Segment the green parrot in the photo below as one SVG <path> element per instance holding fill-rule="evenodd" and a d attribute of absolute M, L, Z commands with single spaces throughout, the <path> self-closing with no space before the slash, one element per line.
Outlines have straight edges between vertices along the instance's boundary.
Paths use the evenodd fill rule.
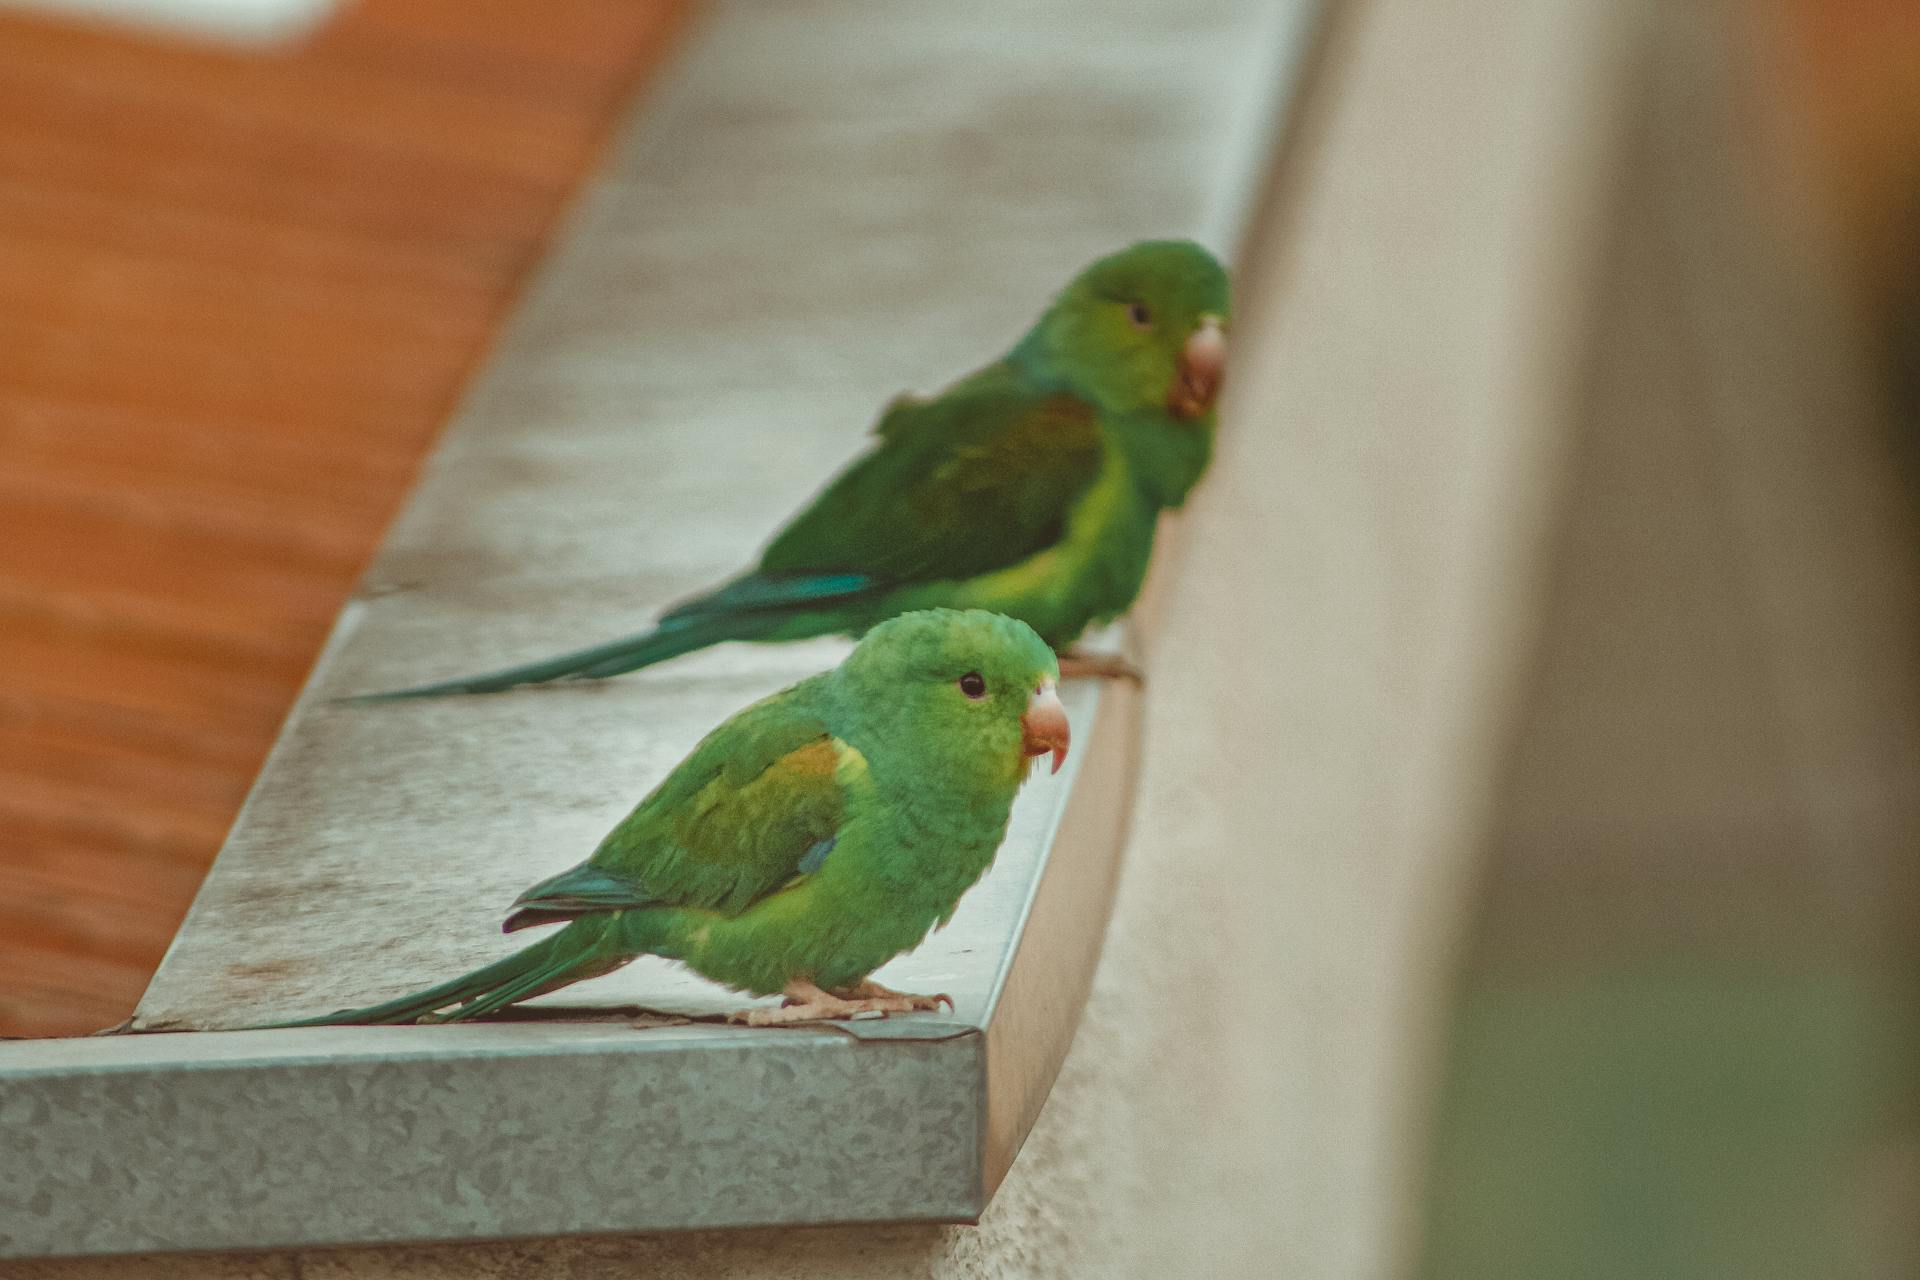
<path fill-rule="evenodd" d="M 1145 577 L 1160 511 L 1180 506 L 1209 463 L 1215 428 L 1214 403 L 1224 370 L 1230 289 L 1223 268 L 1204 248 L 1187 241 L 1147 241 L 1094 262 L 1069 284 L 1011 352 L 930 399 L 903 397 L 890 404 L 874 430 L 876 442 L 773 538 L 755 569 L 664 614 L 651 631 L 493 673 L 362 696 L 369 700 L 490 692 L 557 679 L 610 677 L 728 640 L 783 641 L 829 634 L 857 634 L 898 613 L 933 607 L 990 609 L 1025 621 L 1062 655 L 1065 675 L 1135 675 L 1122 661 L 1073 655 L 1069 648 L 1087 627 L 1111 620 L 1129 609 Z"/>
<path fill-rule="evenodd" d="M 872 982 L 867 975 L 944 923 L 991 862 L 1005 834 L 1013 800 L 1035 757 L 1051 753 L 1056 772 L 1069 747 L 1069 725 L 1056 692 L 1057 657 L 1027 624 L 983 611 L 910 612 L 873 627 L 839 666 L 747 707 L 712 732 L 605 838 L 587 861 L 528 889 L 513 905 L 503 929 L 567 922 L 560 931 L 471 974 L 388 1002 L 285 1025 L 412 1022 L 452 1006 L 441 1020 L 468 1020 L 653 954 L 678 961 L 711 980 L 755 995 L 785 994 L 784 1006 L 747 1009 L 742 1021 L 764 1025 L 936 1008 L 948 997 L 901 994 Z"/>

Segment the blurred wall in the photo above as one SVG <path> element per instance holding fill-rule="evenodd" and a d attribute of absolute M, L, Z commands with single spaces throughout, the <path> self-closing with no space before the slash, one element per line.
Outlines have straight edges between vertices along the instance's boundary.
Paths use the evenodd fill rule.
<path fill-rule="evenodd" d="M 1649 6 L 1638 42 L 1602 261 L 1595 273 L 1541 633 L 1527 667 L 1527 692 L 1506 765 L 1447 1043 L 1422 1274 L 1452 1277 L 1766 1277 L 1911 1275 L 1920 1265 L 1912 1206 L 1920 1175 L 1916 1116 L 1915 852 L 1920 840 L 1920 641 L 1913 476 L 1902 469 L 1882 306 L 1900 279 L 1864 280 L 1861 263 L 1900 258 L 1878 221 L 1900 189 L 1863 137 L 1831 138 L 1814 169 L 1829 185 L 1787 187 L 1781 139 L 1807 105 L 1779 97 L 1775 29 L 1731 6 Z"/>

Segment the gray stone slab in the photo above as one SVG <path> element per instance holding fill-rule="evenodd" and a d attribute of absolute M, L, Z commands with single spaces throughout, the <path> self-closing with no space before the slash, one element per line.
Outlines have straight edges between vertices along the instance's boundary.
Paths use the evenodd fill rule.
<path fill-rule="evenodd" d="M 900 389 L 934 389 L 1004 349 L 1064 280 L 1089 258 L 1144 235 L 1195 234 L 1231 257 L 1258 190 L 1313 5 L 1255 0 L 1041 7 L 972 0 L 935 8 L 848 4 L 718 5 L 620 143 L 462 409 L 337 631 L 135 1019 L 143 1031 L 218 1030 L 382 999 L 505 954 L 501 909 L 526 884 L 574 862 L 721 717 L 843 654 L 845 642 L 720 649 L 604 684 L 369 708 L 329 703 L 335 695 L 500 665 L 640 628 L 663 606 L 749 562 L 761 538 L 859 447 L 879 407 Z M 1074 1035 L 1114 889 L 1137 749 L 1139 702 L 1131 690 L 1069 689 L 1077 752 L 1064 773 L 1029 785 L 998 863 L 943 932 L 878 975 L 895 986 L 952 992 L 957 1006 L 940 1039 L 898 1041 L 922 1020 L 798 1032 L 536 1021 L 480 1027 L 167 1034 L 0 1047 L 0 1255 L 509 1236 L 717 1225 L 975 1218 L 1012 1163 Z M 742 1002 L 662 962 L 645 961 L 537 1003 L 587 1016 L 631 1005 L 714 1017 Z"/>
<path fill-rule="evenodd" d="M 8 1142 L 0 1177 L 0 1255 L 254 1246 L 303 1242 L 482 1238 L 673 1227 L 752 1225 L 793 1221 L 795 1206 L 843 1205 L 863 1218 L 968 1220 L 979 1213 L 979 1031 L 956 1026 L 957 1040 L 864 1040 L 822 1029 L 759 1036 L 740 1030 L 556 1023 L 481 1026 L 325 1029 L 190 1036 L 103 1038 L 18 1044 L 7 1050 L 0 1111 Z"/>

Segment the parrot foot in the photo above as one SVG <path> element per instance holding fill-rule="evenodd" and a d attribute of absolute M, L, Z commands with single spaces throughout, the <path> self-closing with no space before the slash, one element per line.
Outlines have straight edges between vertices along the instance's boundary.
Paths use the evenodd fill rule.
<path fill-rule="evenodd" d="M 954 1002 L 948 994 L 919 995 L 897 991 L 875 982 L 868 978 L 853 987 L 837 989 L 831 993 L 842 999 L 863 1000 L 907 1001 L 911 1010 L 935 1011 L 943 1006 L 950 1011 L 954 1008 Z"/>
<path fill-rule="evenodd" d="M 789 1025 L 808 1022 L 846 1019 L 869 1013 L 888 1014 L 935 1008 L 943 1001 L 951 1007 L 951 1000 L 944 996 L 917 996 L 893 991 L 868 982 L 836 993 L 826 991 L 809 981 L 795 979 L 784 987 L 785 1003 L 776 1008 L 758 1007 L 729 1013 L 728 1020 L 752 1026 Z"/>
<path fill-rule="evenodd" d="M 1090 678 L 1106 680 L 1117 679 L 1128 680 L 1137 685 L 1144 682 L 1144 673 L 1129 660 L 1117 654 L 1086 654 L 1071 648 L 1058 654 L 1060 679 Z"/>

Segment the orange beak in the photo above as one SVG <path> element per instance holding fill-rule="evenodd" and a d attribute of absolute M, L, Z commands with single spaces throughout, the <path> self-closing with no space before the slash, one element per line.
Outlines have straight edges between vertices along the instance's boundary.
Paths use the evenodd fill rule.
<path fill-rule="evenodd" d="M 1167 406 L 1175 417 L 1185 420 L 1197 418 L 1211 409 L 1217 396 L 1224 373 L 1226 358 L 1226 341 L 1220 316 L 1204 315 L 1184 345 L 1176 363 L 1176 375 Z"/>
<path fill-rule="evenodd" d="M 1070 725 L 1052 680 L 1042 682 L 1030 698 L 1028 707 L 1021 719 L 1023 738 L 1022 745 L 1024 756 L 1035 757 L 1052 752 L 1052 772 L 1056 774 L 1067 756 L 1070 743 Z"/>

